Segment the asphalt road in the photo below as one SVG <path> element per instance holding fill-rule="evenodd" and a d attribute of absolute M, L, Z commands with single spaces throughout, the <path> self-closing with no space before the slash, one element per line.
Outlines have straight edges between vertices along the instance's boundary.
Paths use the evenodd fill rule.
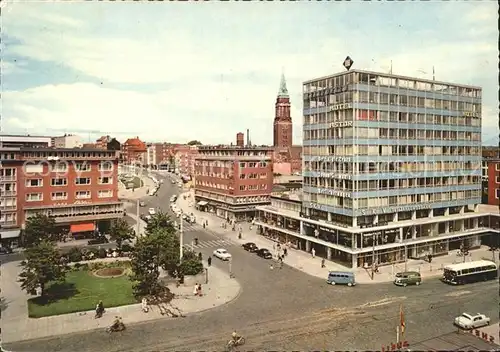
<path fill-rule="evenodd" d="M 399 306 L 403 303 L 406 319 L 406 338 L 411 344 L 456 330 L 452 325 L 453 318 L 464 311 L 485 313 L 494 319 L 498 313 L 498 283 L 494 281 L 457 287 L 445 285 L 436 279 L 428 279 L 419 287 L 397 287 L 389 283 L 359 285 L 353 288 L 327 285 L 324 280 L 309 276 L 286 265 L 281 269 L 270 270 L 269 262 L 234 245 L 225 247 L 233 255 L 232 270 L 242 287 L 242 294 L 230 304 L 184 318 L 166 319 L 132 325 L 124 332 L 109 335 L 101 330 L 18 343 L 5 347 L 18 351 L 115 351 L 222 350 L 234 329 L 247 338 L 247 342 L 243 349 L 256 351 L 271 350 L 329 350 L 380 349 L 381 345 L 394 342 L 399 316 Z M 176 191 L 165 182 L 157 197 L 149 197 L 150 206 L 161 206 L 166 211 L 171 194 Z M 201 230 L 187 231 L 184 236 L 187 244 L 196 236 L 201 243 L 214 243 L 219 239 L 214 235 Z M 220 245 L 198 249 L 205 258 Z M 213 258 L 212 265 L 228 270 L 228 263 Z"/>

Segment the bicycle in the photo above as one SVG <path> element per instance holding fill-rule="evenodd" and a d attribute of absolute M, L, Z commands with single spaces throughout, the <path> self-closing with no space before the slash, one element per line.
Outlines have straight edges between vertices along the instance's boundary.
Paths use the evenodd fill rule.
<path fill-rule="evenodd" d="M 234 348 L 238 346 L 240 346 L 244 344 L 245 342 L 245 338 L 243 337 L 239 337 L 236 341 L 233 339 L 229 340 L 227 344 L 227 349 L 230 351 Z"/>

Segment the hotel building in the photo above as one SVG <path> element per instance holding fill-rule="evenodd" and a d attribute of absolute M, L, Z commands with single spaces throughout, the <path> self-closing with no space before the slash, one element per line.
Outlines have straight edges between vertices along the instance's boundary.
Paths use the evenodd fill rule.
<path fill-rule="evenodd" d="M 400 262 L 410 258 L 444 254 L 464 246 L 472 248 L 480 245 L 482 235 L 498 234 L 498 222 L 490 229 L 490 216 L 479 211 L 481 200 L 481 88 L 382 73 L 353 70 L 308 81 L 303 84 L 304 125 L 303 130 L 303 191 L 301 212 L 295 212 L 271 206 L 258 208 L 260 231 L 293 242 L 298 248 L 310 251 L 313 247 L 317 254 L 353 267 Z M 301 224 L 293 230 L 286 225 L 293 222 Z"/>
<path fill-rule="evenodd" d="M 94 231 L 97 227 L 102 230 L 108 227 L 110 220 L 124 216 L 123 204 L 118 200 L 118 159 L 115 151 L 74 149 L 61 149 L 47 148 L 5 147 L 0 149 L 0 230 L 2 242 L 17 243 L 21 228 L 25 227 L 27 218 L 39 213 L 53 217 L 56 223 L 72 234 Z M 19 141 L 23 138 L 18 136 Z"/>
<path fill-rule="evenodd" d="M 214 213 L 221 218 L 241 220 L 255 217 L 256 206 L 270 203 L 270 196 L 273 184 L 272 155 L 273 148 L 269 147 L 248 146 L 244 147 L 236 146 L 199 146 L 198 154 L 195 158 L 195 199 L 198 208 Z"/>

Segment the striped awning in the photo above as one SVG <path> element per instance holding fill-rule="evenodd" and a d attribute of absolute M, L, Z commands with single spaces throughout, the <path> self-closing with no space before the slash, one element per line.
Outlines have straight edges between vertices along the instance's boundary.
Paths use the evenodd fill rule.
<path fill-rule="evenodd" d="M 72 224 L 70 227 L 70 232 L 72 233 L 91 232 L 95 230 L 95 226 L 94 223 L 81 223 L 79 224 Z"/>

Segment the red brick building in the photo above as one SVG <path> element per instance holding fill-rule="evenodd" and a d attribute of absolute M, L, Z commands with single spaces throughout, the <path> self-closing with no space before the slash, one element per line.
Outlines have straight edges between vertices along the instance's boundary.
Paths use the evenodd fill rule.
<path fill-rule="evenodd" d="M 487 190 L 485 190 L 487 194 L 487 204 L 492 205 L 500 205 L 500 159 L 492 159 L 487 161 Z"/>
<path fill-rule="evenodd" d="M 224 146 L 200 146 L 198 155 L 195 160 L 195 202 L 200 209 L 215 213 L 219 217 L 239 220 L 253 218 L 255 214 L 255 206 L 269 204 L 273 183 L 272 160 L 272 148 L 254 146 L 250 147 Z"/>
<path fill-rule="evenodd" d="M 273 158 L 274 172 L 287 175 L 301 172 L 302 168 L 302 146 L 293 146 L 293 126 L 290 107 L 291 105 L 289 95 L 287 90 L 285 77 L 282 75 L 280 84 L 280 88 L 275 105 L 275 115 L 273 127 Z"/>
<path fill-rule="evenodd" d="M 193 176 L 195 172 L 195 159 L 198 154 L 198 147 L 200 146 L 194 145 L 177 145 L 174 150 L 175 150 L 175 167 L 178 172 L 183 175 Z"/>
<path fill-rule="evenodd" d="M 102 231 L 109 226 L 109 221 L 124 216 L 123 204 L 118 200 L 118 159 L 115 151 L 71 149 L 35 148 L 0 148 L 1 165 L 0 170 L 0 229 L 2 241 L 6 240 L 16 242 L 21 230 L 30 216 L 40 213 L 53 217 L 57 223 L 73 234 L 84 232 L 92 232 L 98 227 Z"/>
<path fill-rule="evenodd" d="M 241 132 L 240 132 L 236 134 L 236 145 L 240 147 L 243 147 L 245 145 L 244 134 Z"/>
<path fill-rule="evenodd" d="M 155 166 L 159 167 L 163 165 L 167 165 L 174 162 L 175 144 L 165 143 L 150 143 L 147 147 L 147 164 L 151 166 Z"/>
<path fill-rule="evenodd" d="M 130 138 L 125 141 L 121 146 L 122 150 L 123 159 L 125 163 L 132 164 L 136 164 L 147 165 L 146 157 L 147 159 L 147 148 L 145 143 L 141 141 L 138 137 L 134 138 Z"/>

